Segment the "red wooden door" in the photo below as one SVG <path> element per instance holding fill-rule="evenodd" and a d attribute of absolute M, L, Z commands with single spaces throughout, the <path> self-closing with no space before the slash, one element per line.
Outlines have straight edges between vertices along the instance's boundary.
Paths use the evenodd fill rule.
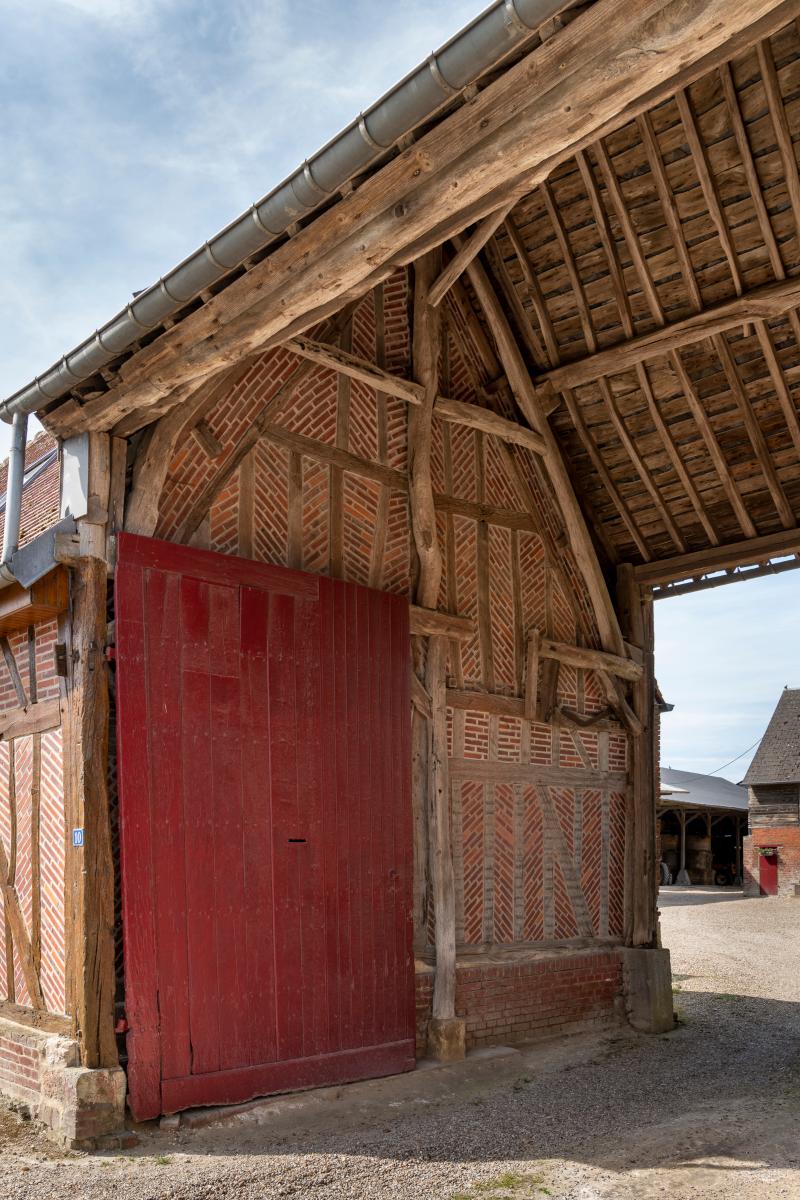
<path fill-rule="evenodd" d="M 294 571 L 121 534 L 116 573 L 116 639 L 121 862 L 130 1110 L 139 1120 L 194 1105 L 238 1102 L 253 1096 L 411 1069 L 414 1064 L 414 987 L 412 942 L 408 607 L 402 598 Z"/>
<path fill-rule="evenodd" d="M 777 895 L 778 891 L 778 856 L 777 850 L 769 854 L 759 854 L 759 883 L 762 894 L 770 896 Z"/>

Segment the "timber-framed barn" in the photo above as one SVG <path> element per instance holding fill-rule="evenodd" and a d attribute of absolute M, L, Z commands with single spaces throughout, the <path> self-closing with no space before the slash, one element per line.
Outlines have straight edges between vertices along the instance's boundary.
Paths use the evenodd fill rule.
<path fill-rule="evenodd" d="M 15 429 L 7 483 L 0 619 L 6 673 L 0 718 L 0 862 L 5 938 L 0 950 L 0 1086 L 70 1141 L 84 1142 L 119 1127 L 125 1091 L 135 1117 L 413 1068 L 417 1053 L 456 1058 L 478 1044 L 524 1040 L 625 1019 L 654 1032 L 672 1024 L 668 955 L 660 948 L 657 909 L 653 598 L 798 565 L 800 496 L 800 174 L 800 4 L 786 0 L 500 0 L 280 186 L 0 408 Z M 27 448 L 26 419 L 34 412 L 57 441 Z"/>

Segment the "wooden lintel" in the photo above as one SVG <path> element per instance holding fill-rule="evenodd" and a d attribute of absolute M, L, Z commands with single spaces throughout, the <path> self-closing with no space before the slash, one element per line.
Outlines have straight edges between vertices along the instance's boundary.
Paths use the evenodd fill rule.
<path fill-rule="evenodd" d="M 773 557 L 789 556 L 800 553 L 800 529 L 795 528 L 701 550 L 667 559 L 657 560 L 633 567 L 633 574 L 637 583 L 643 586 L 651 587 L 712 572 L 763 562 Z"/>
<path fill-rule="evenodd" d="M 410 630 L 412 635 L 423 636 L 442 636 L 452 640 L 469 641 L 474 637 L 476 632 L 474 622 L 469 618 L 450 613 L 433 610 L 413 604 L 410 609 Z"/>
<path fill-rule="evenodd" d="M 749 322 L 777 317 L 800 304 L 800 278 L 792 277 L 745 293 L 741 296 L 692 315 L 680 321 L 662 327 L 568 364 L 564 364 L 534 377 L 536 387 L 549 383 L 558 390 L 568 387 L 577 387 L 594 382 L 600 377 L 619 374 L 649 359 L 663 355 Z"/>

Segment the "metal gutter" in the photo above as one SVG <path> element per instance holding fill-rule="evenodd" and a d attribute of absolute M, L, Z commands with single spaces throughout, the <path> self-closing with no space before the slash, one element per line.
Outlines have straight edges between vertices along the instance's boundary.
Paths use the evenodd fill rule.
<path fill-rule="evenodd" d="M 569 0 L 498 0 L 375 103 L 277 187 L 151 287 L 138 294 L 128 306 L 46 372 L 0 403 L 0 417 L 9 422 L 15 415 L 37 412 L 68 393 L 252 256 L 264 250 L 293 224 L 333 197 L 345 183 L 383 155 L 402 137 L 501 59 L 550 18 L 569 6 Z"/>
<path fill-rule="evenodd" d="M 13 555 L 18 548 L 21 516 L 22 495 L 25 472 L 28 414 L 23 410 L 15 412 L 13 416 L 12 437 L 8 463 L 5 517 L 0 574 L 7 583 L 14 579 L 9 565 Z"/>

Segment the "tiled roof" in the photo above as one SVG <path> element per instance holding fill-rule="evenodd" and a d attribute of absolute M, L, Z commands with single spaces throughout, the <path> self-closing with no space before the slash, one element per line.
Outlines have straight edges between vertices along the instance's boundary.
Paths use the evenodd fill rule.
<path fill-rule="evenodd" d="M 59 519 L 59 457 L 54 454 L 51 463 L 24 487 L 23 493 L 20 538 L 20 546 L 28 543 Z M 47 432 L 41 432 L 28 443 L 26 454 L 26 472 L 57 449 L 56 439 Z M 0 499 L 3 503 L 0 513 L 0 540 L 3 533 L 5 521 L 5 501 L 8 464 L 7 458 L 0 465 Z"/>
<path fill-rule="evenodd" d="M 785 688 L 743 781 L 747 786 L 800 782 L 800 688 Z"/>

